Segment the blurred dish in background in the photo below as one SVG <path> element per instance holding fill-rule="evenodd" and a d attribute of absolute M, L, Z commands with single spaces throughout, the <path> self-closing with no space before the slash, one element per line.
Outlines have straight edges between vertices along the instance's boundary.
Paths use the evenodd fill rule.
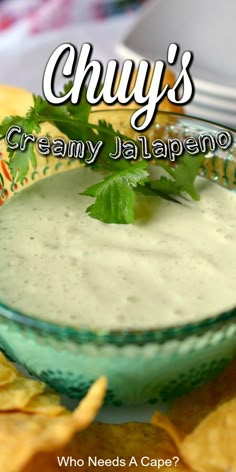
<path fill-rule="evenodd" d="M 187 112 L 205 118 L 236 128 L 236 58 L 234 48 L 234 38 L 233 34 L 235 26 L 236 10 L 236 0 L 227 0 L 227 6 L 220 0 L 198 0 L 197 5 L 195 0 L 154 0 L 143 9 L 135 24 L 118 46 L 119 53 L 124 57 L 139 60 L 144 57 L 153 60 L 166 58 L 169 43 L 177 43 L 180 47 L 181 51 L 190 50 L 194 52 L 194 61 L 192 65 L 192 75 L 195 83 L 196 93 L 193 101 L 187 108 Z"/>
<path fill-rule="evenodd" d="M 0 3 L 0 31 L 11 28 L 20 23 L 24 23 L 29 33 L 38 33 L 43 31 L 61 28 L 69 24 L 74 24 L 92 20 L 100 20 L 116 14 L 124 13 L 132 11 L 140 7 L 146 0 L 30 0 L 2 0 Z"/>
<path fill-rule="evenodd" d="M 62 29 L 43 33 L 26 37 L 19 34 L 11 35 L 11 43 L 9 40 L 9 32 L 6 41 L 0 36 L 0 53 L 2 66 L 0 69 L 0 84 L 6 84 L 24 88 L 38 94 L 42 94 L 42 78 L 46 63 L 55 48 L 60 44 L 69 42 L 76 45 L 79 50 L 83 42 L 88 42 L 94 45 L 93 58 L 99 60 L 104 64 L 111 58 L 115 59 L 117 56 L 114 51 L 116 45 L 130 28 L 133 21 L 136 16 L 136 12 L 129 15 L 116 15 L 106 20 L 95 22 L 93 21 L 78 25 L 72 25 Z M 63 79 L 60 70 L 55 80 L 56 90 L 61 89 L 64 83 L 67 79 Z"/>

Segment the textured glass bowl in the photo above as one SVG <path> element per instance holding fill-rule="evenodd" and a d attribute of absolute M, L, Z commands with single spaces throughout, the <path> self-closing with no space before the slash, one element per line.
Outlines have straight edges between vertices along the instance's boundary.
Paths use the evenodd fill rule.
<path fill-rule="evenodd" d="M 199 322 L 164 329 L 117 331 L 112 331 L 76 329 L 51 323 L 22 314 L 0 303 L 0 346 L 11 359 L 18 362 L 30 372 L 45 381 L 58 391 L 80 399 L 93 381 L 101 375 L 106 375 L 109 383 L 106 402 L 112 404 L 152 402 L 159 400 L 168 400 L 183 393 L 216 375 L 236 353 L 236 308 Z M 161 137 L 165 139 L 176 136 L 184 138 L 206 132 L 213 135 L 223 129 L 217 125 L 197 119 L 168 113 L 160 112 L 156 123 L 151 128 L 152 137 Z M 51 174 L 73 168 L 77 163 L 64 160 L 38 158 L 37 169 L 30 172 L 27 180 L 21 185 L 12 182 L 2 152 L 0 163 L 0 203 L 2 204 L 17 191 Z M 236 147 L 234 143 L 230 150 L 218 152 L 216 156 L 205 159 L 201 172 L 203 176 L 231 190 L 236 190 Z M 117 129 L 127 134 L 130 112 L 116 111 L 103 112 L 103 118 L 114 123 Z M 232 131 L 233 140 L 236 144 L 236 134 Z M 95 111 L 93 118 L 94 123 L 98 116 Z"/>

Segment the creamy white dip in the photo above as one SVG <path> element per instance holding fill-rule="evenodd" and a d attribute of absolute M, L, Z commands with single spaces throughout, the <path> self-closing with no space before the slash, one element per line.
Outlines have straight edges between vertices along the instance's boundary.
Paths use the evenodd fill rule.
<path fill-rule="evenodd" d="M 206 180 L 199 178 L 196 184 L 201 193 L 201 201 L 180 205 L 156 198 L 141 198 L 138 217 L 135 225 L 107 225 L 86 215 L 85 210 L 92 200 L 79 194 L 83 189 L 96 182 L 97 174 L 88 169 L 77 169 L 48 178 L 21 192 L 0 208 L 1 243 L 0 248 L 0 300 L 12 307 L 33 316 L 77 327 L 121 328 L 147 328 L 177 325 L 205 318 L 236 305 L 236 263 L 235 250 L 236 228 L 236 195 Z"/>

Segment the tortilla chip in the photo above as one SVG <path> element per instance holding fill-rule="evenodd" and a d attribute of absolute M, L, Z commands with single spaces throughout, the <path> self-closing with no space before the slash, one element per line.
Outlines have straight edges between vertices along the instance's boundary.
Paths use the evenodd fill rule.
<path fill-rule="evenodd" d="M 0 470 L 6 472 L 21 472 L 34 455 L 41 451 L 52 451 L 63 446 L 69 442 L 75 433 L 84 429 L 94 420 L 98 410 L 102 405 L 106 389 L 106 378 L 100 378 L 91 388 L 85 398 L 72 414 L 66 413 L 55 417 L 37 414 L 33 415 L 22 413 L 0 413 Z"/>
<path fill-rule="evenodd" d="M 18 88 L 4 85 L 0 85 L 0 124 L 6 116 L 25 116 L 30 107 L 33 105 L 33 96 L 31 92 Z M 24 183 L 24 187 L 32 184 L 36 180 L 55 173 L 55 171 L 60 172 L 68 170 L 73 167 L 77 167 L 81 165 L 80 160 L 73 160 L 71 167 L 68 167 L 67 159 L 60 159 L 60 170 L 57 166 L 57 161 L 52 155 L 47 158 L 39 153 L 36 147 L 35 149 L 37 164 L 35 169 L 31 162 L 29 162 L 29 166 L 28 179 Z M 13 195 L 12 180 L 13 180 L 8 166 L 9 156 L 5 140 L 0 140 L 0 173 L 4 178 L 4 183 L 0 182 L 0 205 L 4 203 L 6 194 L 8 199 Z M 39 133 L 35 133 L 38 137 L 49 136 L 51 140 L 58 137 L 67 140 L 66 136 L 61 133 L 56 127 L 51 124 L 46 122 L 41 125 L 41 130 Z M 15 178 L 15 182 L 19 184 L 17 176 Z M 4 186 L 4 191 L 1 195 Z M 45 174 L 45 167 L 47 171 Z M 33 174 L 35 176 L 31 178 Z M 35 174 L 36 167 L 37 171 Z"/>
<path fill-rule="evenodd" d="M 0 351 L 0 411 L 15 410 L 30 413 L 39 413 L 54 416 L 65 412 L 65 408 L 60 403 L 60 398 L 56 393 L 49 392 L 41 394 L 46 386 L 46 385 L 41 382 L 25 378 L 21 373 L 17 371 L 13 364 L 7 360 L 5 356 Z M 2 389 L 6 384 L 9 388 Z M 10 387 L 9 384 L 13 384 Z"/>
<path fill-rule="evenodd" d="M 186 434 L 191 433 L 200 422 L 204 418 L 219 405 L 236 396 L 236 360 L 232 360 L 220 376 L 207 384 L 175 400 L 168 415 L 170 419 L 179 430 Z"/>
<path fill-rule="evenodd" d="M 179 449 L 183 438 L 184 438 L 183 434 L 179 431 L 177 429 L 170 420 L 167 416 L 159 412 L 155 412 L 151 420 L 151 423 L 159 428 L 163 429 L 170 437 L 173 441 L 177 448 Z"/>
<path fill-rule="evenodd" d="M 199 472 L 217 472 L 236 471 L 236 398 L 235 398 L 221 405 L 214 411 L 206 417 L 192 433 L 186 437 L 181 446 L 181 454 L 190 467 Z"/>
<path fill-rule="evenodd" d="M 33 104 L 33 98 L 32 93 L 24 89 L 8 85 L 0 84 L 0 122 L 7 116 L 15 115 L 24 116 L 29 109 Z"/>
<path fill-rule="evenodd" d="M 33 107 L 33 96 L 32 92 L 19 88 L 11 86 L 5 85 L 0 85 L 0 124 L 4 118 L 8 116 L 22 116 L 24 117 L 29 110 L 32 105 Z M 42 124 L 42 129 L 38 136 L 43 136 L 50 135 L 52 138 L 58 136 L 63 136 L 55 127 L 48 123 Z M 0 146 L 3 153 L 3 157 L 4 159 L 9 156 L 6 150 L 5 142 L 1 141 Z M 45 157 L 41 157 L 45 165 Z"/>
<path fill-rule="evenodd" d="M 0 365 L 2 365 L 8 367 L 11 371 L 15 373 L 16 376 L 22 376 L 22 375 L 15 367 L 4 355 L 0 350 Z"/>
<path fill-rule="evenodd" d="M 188 472 L 189 470 L 180 459 L 176 450 L 168 437 L 166 442 L 162 440 L 162 432 L 159 432 L 153 425 L 142 423 L 130 423 L 113 425 L 96 423 L 91 425 L 88 429 L 76 435 L 71 443 L 64 448 L 58 449 L 53 452 L 42 454 L 37 454 L 24 470 L 23 472 L 55 472 L 60 470 L 64 472 L 71 468 L 82 470 L 84 472 L 94 469 L 110 468 L 108 470 L 122 470 L 125 472 L 134 469 L 138 471 L 151 469 L 155 471 L 158 467 L 164 471 L 171 471 Z M 67 462 L 74 458 L 71 462 L 71 467 L 63 461 L 63 456 Z M 80 465 L 76 467 L 74 462 L 80 460 Z M 58 466 L 61 461 L 61 467 Z"/>
<path fill-rule="evenodd" d="M 204 386 L 180 398 L 175 401 L 168 416 L 167 417 L 159 413 L 155 414 L 152 420 L 153 424 L 164 429 L 174 442 L 182 459 L 193 470 L 199 472 L 219 472 L 236 470 L 236 455 L 235 451 L 236 435 L 236 361 L 234 359 L 220 376 Z"/>
<path fill-rule="evenodd" d="M 7 385 L 13 382 L 16 377 L 16 375 L 14 371 L 12 369 L 5 365 L 0 364 L 0 387 Z"/>
<path fill-rule="evenodd" d="M 106 391 L 107 385 L 107 381 L 105 377 L 102 377 L 94 383 L 90 388 L 86 396 L 81 401 L 78 407 L 73 412 L 73 416 L 76 420 L 78 419 L 80 426 L 79 430 L 85 429 L 91 424 L 97 413 L 102 406 Z"/>
<path fill-rule="evenodd" d="M 35 397 L 24 407 L 20 410 L 22 411 L 33 414 L 44 414 L 50 416 L 56 416 L 66 411 L 64 407 L 60 404 L 60 397 L 56 394 L 52 393 L 48 392 L 50 393 L 44 393 L 40 395 Z"/>
<path fill-rule="evenodd" d="M 29 110 L 32 105 L 33 107 L 33 95 L 30 91 L 20 88 L 7 85 L 0 84 L 0 124 L 4 118 L 8 116 L 22 116 L 24 117 Z M 56 128 L 46 123 L 47 124 L 42 125 L 42 135 L 50 134 L 51 132 L 55 135 Z M 57 134 L 59 133 L 57 130 Z"/>
<path fill-rule="evenodd" d="M 39 381 L 29 379 L 22 377 L 16 377 L 13 382 L 0 388 L 0 411 L 21 410 L 30 402 L 33 397 L 42 393 L 45 388 L 45 384 Z"/>

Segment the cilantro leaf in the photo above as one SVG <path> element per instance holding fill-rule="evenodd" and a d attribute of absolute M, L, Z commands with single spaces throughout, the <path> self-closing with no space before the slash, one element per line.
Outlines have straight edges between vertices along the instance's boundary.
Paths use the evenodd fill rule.
<path fill-rule="evenodd" d="M 85 139 L 86 131 L 86 127 L 80 126 L 80 120 L 78 123 L 78 120 L 69 115 L 67 107 L 64 105 L 58 106 L 54 106 L 45 101 L 41 97 L 35 96 L 34 99 L 34 107 L 35 108 L 31 109 L 35 117 L 40 123 L 44 122 L 48 122 L 53 125 L 70 139 L 81 140 Z M 87 137 L 86 139 L 91 139 Z"/>
<path fill-rule="evenodd" d="M 204 158 L 202 154 L 196 156 L 192 156 L 186 153 L 181 157 L 179 159 L 177 165 L 173 167 L 169 165 L 164 162 L 159 161 L 159 165 L 173 178 L 169 179 L 163 176 L 158 180 L 150 181 L 150 186 L 151 190 L 155 191 L 162 195 L 171 195 L 184 197 L 184 193 L 188 194 L 195 200 L 199 200 L 200 197 L 196 191 L 194 185 L 195 180 Z"/>
<path fill-rule="evenodd" d="M 13 116 L 15 117 L 6 116 L 8 117 L 5 117 L 0 125 L 0 139 L 6 138 L 5 137 L 10 127 L 17 124 L 19 126 L 20 126 L 22 118 L 23 117 L 17 116 Z"/>
<path fill-rule="evenodd" d="M 123 135 L 116 130 L 114 128 L 111 123 L 108 123 L 104 120 L 98 120 L 98 128 L 96 136 L 96 140 L 100 140 L 104 143 L 103 148 L 103 152 L 100 156 L 100 159 L 96 161 L 94 167 L 93 165 L 93 170 L 97 170 L 99 171 L 104 170 L 113 172 L 128 169 L 130 168 L 131 162 L 124 159 L 120 159 L 114 160 L 109 157 L 109 153 L 114 153 L 116 146 L 116 142 L 117 136 L 124 140 L 128 140 L 131 141 L 131 139 Z M 138 145 L 137 143 L 134 144 Z"/>
<path fill-rule="evenodd" d="M 33 143 L 30 143 L 27 148 L 24 152 L 19 150 L 16 151 L 13 156 L 8 165 L 11 173 L 12 177 L 18 181 L 22 182 L 27 174 L 29 170 L 29 163 L 30 161 L 34 169 L 35 167 L 36 169 L 37 162 Z"/>
<path fill-rule="evenodd" d="M 35 119 L 34 115 L 34 111 L 30 109 L 26 116 L 26 117 L 15 116 L 5 117 L 4 119 L 0 125 L 0 139 L 6 138 L 5 137 L 9 128 L 15 125 L 21 127 L 23 131 L 29 134 L 33 132 L 34 131 L 38 132 L 40 131 L 40 127 L 37 120 Z"/>
<path fill-rule="evenodd" d="M 146 170 L 147 164 L 144 161 L 130 166 L 130 168 L 112 174 L 106 177 L 100 182 L 90 187 L 81 194 L 97 198 L 94 203 L 85 210 L 93 218 L 98 219 L 106 223 L 110 223 L 129 224 L 134 222 L 135 193 L 134 190 L 138 185 L 144 185 L 150 175 Z"/>
<path fill-rule="evenodd" d="M 72 117 L 76 119 L 79 118 L 79 119 L 84 121 L 88 121 L 89 115 L 91 111 L 91 105 L 88 103 L 86 98 L 87 94 L 87 88 L 85 85 L 84 87 L 81 94 L 80 100 L 78 104 L 72 104 L 69 100 L 65 105 L 68 112 Z M 73 85 L 73 81 L 70 80 L 69 82 L 64 85 L 63 92 L 59 96 L 63 96 L 67 94 L 71 89 Z"/>

